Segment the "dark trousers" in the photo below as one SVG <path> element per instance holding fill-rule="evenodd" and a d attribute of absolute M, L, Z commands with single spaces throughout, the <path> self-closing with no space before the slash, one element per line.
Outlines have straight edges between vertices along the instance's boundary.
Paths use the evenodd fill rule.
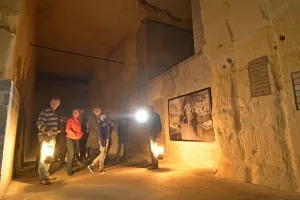
<path fill-rule="evenodd" d="M 158 165 L 158 157 L 155 156 L 153 152 L 153 148 L 156 144 L 157 146 L 157 138 L 153 137 L 154 136 L 149 136 L 149 140 L 147 141 L 149 141 L 149 145 L 151 157 L 151 165 Z"/>
<path fill-rule="evenodd" d="M 119 158 L 122 147 L 123 145 L 123 158 L 126 159 L 127 157 L 127 140 L 123 138 L 119 137 L 118 142 L 118 148 L 116 156 L 116 160 L 117 159 Z"/>
<path fill-rule="evenodd" d="M 87 157 L 89 160 L 91 156 L 91 148 L 90 147 L 86 147 L 86 151 Z"/>
<path fill-rule="evenodd" d="M 80 149 L 80 159 L 86 158 L 87 156 L 87 149 L 86 145 L 87 141 L 87 137 L 85 135 L 80 139 L 79 143 Z"/>
<path fill-rule="evenodd" d="M 74 158 L 76 151 L 77 150 L 79 145 L 79 141 L 77 140 L 72 139 L 68 138 L 67 139 L 66 143 L 67 149 L 67 171 L 68 173 L 72 173 L 73 171 Z"/>
<path fill-rule="evenodd" d="M 64 164 L 65 160 L 66 152 L 67 152 L 66 143 L 66 138 L 65 134 L 61 133 L 57 136 L 57 140 L 55 150 L 55 159 L 60 159 L 60 163 L 63 164 Z"/>
<path fill-rule="evenodd" d="M 74 158 L 77 162 L 80 158 L 79 157 L 80 140 L 77 140 L 78 143 L 76 147 L 75 146 Z"/>

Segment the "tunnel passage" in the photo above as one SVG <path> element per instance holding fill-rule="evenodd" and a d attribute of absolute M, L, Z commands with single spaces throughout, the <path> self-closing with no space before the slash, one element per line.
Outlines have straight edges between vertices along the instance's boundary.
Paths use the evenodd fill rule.
<path fill-rule="evenodd" d="M 1 141 L 13 136 L 9 143 L 0 143 L 4 149 L 8 145 L 10 152 L 16 151 L 8 160 L 2 157 L 1 181 L 7 186 L 13 174 L 18 174 L 27 158 L 34 158 L 36 142 L 36 122 L 39 111 L 46 107 L 52 95 L 60 95 L 63 101 L 58 114 L 69 115 L 73 107 L 84 107 L 87 113 L 91 113 L 91 108 L 98 104 L 113 120 L 118 121 L 118 116 L 131 115 L 139 106 L 152 104 L 161 116 L 163 126 L 162 143 L 166 150 L 166 160 L 194 168 L 207 168 L 218 169 L 217 176 L 240 180 L 260 185 L 299 192 L 299 142 L 298 81 L 299 66 L 298 45 L 297 25 L 299 3 L 286 0 L 257 2 L 234 1 L 230 2 L 219 0 L 214 3 L 208 0 L 144 1 L 92 2 L 86 5 L 80 1 L 35 1 L 5 1 L 0 9 L 0 43 L 0 77 L 10 81 L 11 87 L 1 91 L 1 124 L 7 126 L 9 107 L 15 115 L 12 129 L 6 129 Z M 131 129 L 132 134 L 131 152 L 147 151 L 141 128 L 134 125 Z M 14 161 L 14 169 L 9 168 L 8 177 L 2 176 L 6 161 L 10 164 Z M 199 94 L 195 100 L 180 104 L 181 100 L 194 94 Z M 212 141 L 205 141 L 198 133 L 214 134 Z M 191 132 L 197 141 L 181 139 L 187 137 L 181 131 Z M 12 104 L 6 100 L 16 98 L 19 94 L 20 99 L 19 103 Z M 190 108 L 194 104 L 201 105 L 197 111 Z M 12 93 L 11 88 L 16 88 L 18 95 Z M 112 152 L 117 151 L 114 145 Z M 112 134 L 115 140 L 116 132 Z"/>

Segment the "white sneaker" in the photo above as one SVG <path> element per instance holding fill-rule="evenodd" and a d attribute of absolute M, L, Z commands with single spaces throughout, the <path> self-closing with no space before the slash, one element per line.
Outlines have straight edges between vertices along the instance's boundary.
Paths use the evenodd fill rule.
<path fill-rule="evenodd" d="M 92 165 L 88 165 L 87 168 L 91 171 L 89 172 L 94 173 L 94 167 Z"/>

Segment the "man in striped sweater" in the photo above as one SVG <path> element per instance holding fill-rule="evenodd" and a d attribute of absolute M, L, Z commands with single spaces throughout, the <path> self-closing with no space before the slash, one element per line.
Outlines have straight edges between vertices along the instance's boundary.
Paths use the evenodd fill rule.
<path fill-rule="evenodd" d="M 50 107 L 42 111 L 39 116 L 37 123 L 37 126 L 39 130 L 39 141 L 41 152 L 40 160 L 39 162 L 38 171 L 41 185 L 49 185 L 50 181 L 48 180 L 53 180 L 57 178 L 52 176 L 50 176 L 49 171 L 51 160 L 47 160 L 47 156 L 53 157 L 54 150 L 56 139 L 56 135 L 61 131 L 58 128 L 59 121 L 57 116 L 55 112 L 55 110 L 59 107 L 61 100 L 59 97 L 53 97 L 50 102 Z"/>

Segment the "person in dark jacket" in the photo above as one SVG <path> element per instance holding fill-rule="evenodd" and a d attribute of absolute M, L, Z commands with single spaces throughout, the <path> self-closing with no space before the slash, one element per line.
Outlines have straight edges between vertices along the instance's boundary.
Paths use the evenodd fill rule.
<path fill-rule="evenodd" d="M 92 172 L 94 172 L 94 168 L 98 163 L 99 165 L 99 173 L 103 173 L 107 172 L 104 169 L 104 163 L 106 156 L 107 151 L 109 143 L 110 135 L 110 126 L 106 121 L 106 116 L 105 114 L 101 114 L 100 117 L 100 126 L 101 128 L 99 132 L 98 133 L 98 139 L 100 146 L 100 154 L 93 160 L 92 164 L 88 166 L 88 169 Z"/>
<path fill-rule="evenodd" d="M 121 123 L 118 128 L 118 149 L 116 155 L 116 160 L 117 164 L 119 162 L 119 158 L 122 146 L 123 146 L 123 159 L 126 160 L 127 158 L 127 151 L 128 133 L 128 123 L 127 119 L 123 119 Z"/>
<path fill-rule="evenodd" d="M 67 140 L 67 173 L 70 177 L 71 176 L 74 174 L 73 168 L 75 159 L 74 157 L 77 151 L 79 145 L 79 141 L 81 138 L 83 134 L 81 129 L 81 125 L 79 119 L 79 110 L 77 109 L 73 109 L 73 117 L 67 120 L 66 130 L 67 136 L 66 134 Z"/>
<path fill-rule="evenodd" d="M 110 133 L 108 140 L 109 138 L 109 140 L 108 148 L 106 153 L 108 156 L 111 147 L 112 145 L 112 132 L 115 126 L 114 122 L 112 120 L 106 119 L 106 122 L 109 126 L 109 133 L 110 131 L 109 135 Z"/>
<path fill-rule="evenodd" d="M 146 124 L 146 130 L 148 137 L 149 144 L 151 156 L 151 164 L 148 168 L 148 170 L 151 170 L 158 169 L 158 159 L 155 155 L 153 150 L 157 145 L 157 141 L 161 134 L 162 128 L 160 116 L 155 112 L 154 107 L 150 106 L 149 105 L 147 110 L 149 115 Z"/>
<path fill-rule="evenodd" d="M 88 118 L 87 127 L 88 136 L 87 143 L 87 148 L 90 148 L 90 159 L 93 160 L 96 158 L 99 150 L 99 146 L 98 133 L 100 130 L 100 118 L 101 110 L 99 107 L 95 107 L 93 110 L 93 115 Z"/>
<path fill-rule="evenodd" d="M 59 130 L 61 130 L 61 133 L 56 137 L 57 141 L 56 140 L 55 155 L 55 160 L 60 160 L 60 166 L 62 166 L 66 164 L 65 159 L 67 151 L 66 144 L 66 131 L 65 133 L 66 128 L 66 124 L 67 118 L 63 116 L 60 116 L 59 119 Z"/>

